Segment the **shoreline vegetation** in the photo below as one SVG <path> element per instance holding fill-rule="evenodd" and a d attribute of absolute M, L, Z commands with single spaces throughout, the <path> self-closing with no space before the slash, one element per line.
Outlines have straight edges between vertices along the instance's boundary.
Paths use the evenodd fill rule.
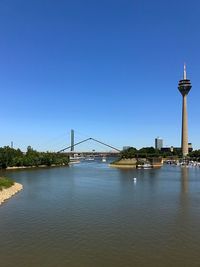
<path fill-rule="evenodd" d="M 21 184 L 17 183 L 6 177 L 0 177 L 0 205 L 6 200 L 10 198 L 18 192 L 22 190 L 23 188 L 23 186 Z"/>
<path fill-rule="evenodd" d="M 137 149 L 133 147 L 130 147 L 120 152 L 122 153 L 120 153 L 121 158 L 125 159 L 138 158 L 142 159 L 143 158 L 156 158 L 161 157 L 165 159 L 170 159 L 168 158 L 177 159 L 181 159 L 182 157 L 182 152 L 181 148 L 174 148 L 173 151 L 170 151 L 170 147 L 167 151 L 163 150 L 165 151 L 153 148 L 155 147 L 144 147 L 140 149 Z M 187 157 L 189 159 L 196 160 L 200 160 L 200 150 L 194 150 L 190 152 Z"/>
<path fill-rule="evenodd" d="M 1 190 L 6 189 L 14 185 L 14 181 L 6 177 L 0 177 L 0 191 L 3 191 Z"/>
<path fill-rule="evenodd" d="M 69 164 L 69 156 L 63 153 L 47 152 L 39 152 L 35 150 L 31 147 L 29 146 L 27 147 L 27 151 L 25 153 L 23 152 L 19 149 L 10 148 L 9 146 L 5 146 L 0 148 L 0 169 L 21 169 L 28 168 L 41 167 L 60 166 L 64 166 Z"/>

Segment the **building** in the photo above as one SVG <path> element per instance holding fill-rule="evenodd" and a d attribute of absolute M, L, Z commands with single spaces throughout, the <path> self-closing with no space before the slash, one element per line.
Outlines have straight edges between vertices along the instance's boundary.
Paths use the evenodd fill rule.
<path fill-rule="evenodd" d="M 188 148 L 189 152 L 193 151 L 192 143 L 188 143 Z"/>
<path fill-rule="evenodd" d="M 184 70 L 183 79 L 179 81 L 178 88 L 180 92 L 182 95 L 182 131 L 181 144 L 183 158 L 184 157 L 188 155 L 188 129 L 187 110 L 187 96 L 192 86 L 190 81 L 186 76 L 186 66 L 184 63 Z"/>
<path fill-rule="evenodd" d="M 156 137 L 158 138 L 155 138 L 155 149 L 161 150 L 161 149 L 163 146 L 163 139 L 159 138 L 161 137 Z"/>

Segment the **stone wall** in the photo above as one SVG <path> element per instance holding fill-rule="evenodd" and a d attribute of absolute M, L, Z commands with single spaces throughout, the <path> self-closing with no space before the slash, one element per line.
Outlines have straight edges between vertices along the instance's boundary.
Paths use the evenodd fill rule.
<path fill-rule="evenodd" d="M 18 183 L 14 183 L 14 185 L 8 188 L 5 188 L 0 191 L 0 205 L 6 200 L 10 198 L 18 192 L 23 189 L 23 186 L 22 185 Z"/>

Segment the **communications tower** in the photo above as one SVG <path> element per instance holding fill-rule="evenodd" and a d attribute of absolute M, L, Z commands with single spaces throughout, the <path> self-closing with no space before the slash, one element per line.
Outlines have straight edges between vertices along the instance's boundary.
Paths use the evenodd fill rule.
<path fill-rule="evenodd" d="M 190 81 L 191 80 L 187 79 L 186 72 L 186 64 L 184 64 L 184 70 L 183 79 L 179 81 L 178 88 L 180 92 L 182 95 L 182 136 L 181 143 L 182 153 L 183 157 L 186 157 L 188 154 L 188 127 L 187 108 L 187 96 L 192 86 Z"/>

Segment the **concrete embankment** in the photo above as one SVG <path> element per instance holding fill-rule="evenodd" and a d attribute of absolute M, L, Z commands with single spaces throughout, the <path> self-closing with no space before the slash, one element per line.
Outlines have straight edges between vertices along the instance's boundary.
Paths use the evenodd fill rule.
<path fill-rule="evenodd" d="M 137 160 L 134 158 L 130 159 L 121 159 L 115 162 L 110 164 L 109 166 L 111 167 L 124 168 L 136 168 L 136 166 Z"/>
<path fill-rule="evenodd" d="M 135 170 L 136 166 L 134 165 L 127 165 L 113 164 L 109 164 L 110 167 L 119 168 L 132 168 L 130 169 L 134 168 Z"/>
<path fill-rule="evenodd" d="M 23 186 L 22 185 L 18 183 L 14 183 L 14 185 L 8 188 L 5 188 L 0 191 L 0 205 L 6 200 L 10 198 L 18 192 L 23 189 Z"/>

